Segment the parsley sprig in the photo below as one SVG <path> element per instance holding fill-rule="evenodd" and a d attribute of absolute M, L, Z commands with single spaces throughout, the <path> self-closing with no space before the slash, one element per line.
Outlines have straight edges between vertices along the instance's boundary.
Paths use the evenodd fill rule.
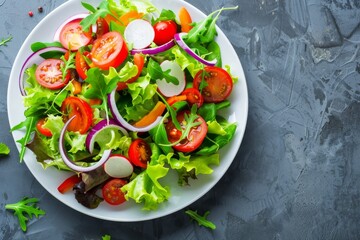
<path fill-rule="evenodd" d="M 16 203 L 11 204 L 7 204 L 5 205 L 5 209 L 12 210 L 14 211 L 14 215 L 18 217 L 19 222 L 21 229 L 25 232 L 27 229 L 27 224 L 26 226 L 27 221 L 33 217 L 33 215 L 37 218 L 41 215 L 45 215 L 45 211 L 42 210 L 35 205 L 40 201 L 36 198 L 32 198 L 24 197 L 23 199 Z"/>

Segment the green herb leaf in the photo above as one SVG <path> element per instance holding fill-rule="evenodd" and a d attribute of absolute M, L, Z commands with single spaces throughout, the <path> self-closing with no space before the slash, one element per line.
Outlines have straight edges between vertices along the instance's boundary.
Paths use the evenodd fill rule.
<path fill-rule="evenodd" d="M 96 23 L 96 22 L 99 17 L 104 17 L 109 14 L 109 15 L 113 16 L 113 15 L 109 9 L 109 7 L 108 9 L 109 3 L 106 1 L 102 1 L 98 7 L 99 8 L 96 8 L 87 3 L 82 2 L 82 5 L 91 12 L 93 13 L 89 15 L 80 22 L 80 24 L 82 27 L 83 31 L 88 31 L 91 25 Z"/>
<path fill-rule="evenodd" d="M 18 217 L 19 223 L 21 228 L 24 232 L 28 229 L 26 224 L 30 217 L 30 219 L 31 219 L 33 215 L 37 218 L 41 215 L 45 215 L 45 211 L 44 211 L 40 209 L 35 205 L 40 201 L 36 198 L 30 198 L 24 197 L 22 200 L 16 203 L 11 204 L 7 204 L 5 205 L 5 209 L 14 211 L 14 215 Z"/>
<path fill-rule="evenodd" d="M 10 36 L 6 38 L 2 38 L 2 40 L 0 42 L 0 46 L 3 46 L 1 45 L 6 46 L 7 46 L 7 43 L 11 41 L 13 37 L 11 36 Z"/>
<path fill-rule="evenodd" d="M 111 240 L 111 236 L 109 235 L 104 235 L 103 237 L 102 235 L 102 240 Z"/>
<path fill-rule="evenodd" d="M 148 72 L 152 79 L 157 80 L 165 79 L 168 83 L 174 83 L 172 84 L 177 85 L 179 84 L 179 80 L 175 77 L 170 74 L 170 69 L 163 71 L 159 63 L 154 60 L 151 58 L 150 57 L 147 68 Z"/>
<path fill-rule="evenodd" d="M 10 149 L 9 148 L 6 144 L 2 143 L 0 143 L 0 154 L 7 155 L 10 153 Z"/>
<path fill-rule="evenodd" d="M 166 9 L 162 9 L 162 10 L 159 17 L 156 19 L 152 21 L 152 25 L 156 24 L 157 22 L 170 20 L 175 21 L 176 21 L 176 14 L 171 10 Z"/>
<path fill-rule="evenodd" d="M 68 60 L 67 58 L 66 60 L 64 56 L 61 56 L 60 60 L 61 59 L 64 63 L 64 65 L 61 65 L 62 76 L 62 80 L 64 81 L 66 76 L 68 73 L 70 69 L 75 69 L 75 58 L 76 52 L 70 52 Z"/>
<path fill-rule="evenodd" d="M 187 214 L 193 219 L 198 222 L 199 226 L 203 226 L 211 229 L 214 230 L 216 229 L 216 225 L 207 219 L 207 217 L 210 213 L 210 211 L 205 212 L 204 216 L 199 215 L 197 212 L 197 211 L 188 210 L 184 212 Z"/>
<path fill-rule="evenodd" d="M 28 117 L 22 122 L 12 128 L 11 131 L 18 130 L 22 128 L 25 128 L 26 130 L 25 136 L 17 141 L 18 142 L 21 144 L 21 149 L 19 159 L 20 157 L 20 162 L 22 162 L 26 149 L 26 144 L 30 141 L 31 135 L 31 134 L 35 129 L 36 123 L 36 119 L 33 117 Z"/>
<path fill-rule="evenodd" d="M 222 8 L 211 13 L 203 20 L 195 23 L 194 22 L 193 27 L 189 32 L 184 39 L 188 44 L 193 43 L 199 42 L 202 43 L 208 43 L 214 40 L 215 36 L 217 35 L 216 26 L 216 21 L 218 18 L 221 12 L 225 10 L 234 10 L 238 8 L 238 6 L 235 7 L 223 8 Z M 216 14 L 217 14 L 214 19 L 212 16 Z"/>

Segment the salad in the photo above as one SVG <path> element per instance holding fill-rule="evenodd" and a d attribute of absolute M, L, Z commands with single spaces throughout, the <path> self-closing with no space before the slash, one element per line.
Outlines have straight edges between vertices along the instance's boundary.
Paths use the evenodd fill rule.
<path fill-rule="evenodd" d="M 129 200 L 142 204 L 144 210 L 154 210 L 171 196 L 171 189 L 162 179 L 171 171 L 178 172 L 178 183 L 182 186 L 190 185 L 189 179 L 196 179 L 198 175 L 213 173 L 212 166 L 220 164 L 219 150 L 231 141 L 236 131 L 236 123 L 230 122 L 218 112 L 232 105 L 228 99 L 237 80 L 232 74 L 229 66 L 222 66 L 220 46 L 216 42 L 216 20 L 222 11 L 236 8 L 222 8 L 212 13 L 199 22 L 192 22 L 191 16 L 183 6 L 177 13 L 167 9 L 158 10 L 150 1 L 102 0 L 98 6 L 82 3 L 89 13 L 72 16 L 57 28 L 53 42 L 36 42 L 31 45 L 32 53 L 24 63 L 19 78 L 19 85 L 25 108 L 25 120 L 12 128 L 12 130 L 27 129 L 24 137 L 18 141 L 21 145 L 20 160 L 24 155 L 26 149 L 30 149 L 44 168 L 55 167 L 61 171 L 70 171 L 75 173 L 58 186 L 58 192 L 66 194 L 72 190 L 80 204 L 92 209 L 104 201 L 112 205 L 118 205 Z"/>

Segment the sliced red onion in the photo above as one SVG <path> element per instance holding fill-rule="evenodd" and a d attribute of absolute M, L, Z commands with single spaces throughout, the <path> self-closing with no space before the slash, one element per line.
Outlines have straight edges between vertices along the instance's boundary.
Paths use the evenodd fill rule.
<path fill-rule="evenodd" d="M 174 35 L 174 38 L 178 45 L 187 52 L 187 53 L 198 61 L 206 65 L 210 66 L 214 66 L 217 62 L 217 60 L 216 59 L 209 61 L 210 60 L 206 60 L 195 53 L 185 42 L 185 41 L 181 38 L 187 34 L 185 33 L 178 33 Z"/>
<path fill-rule="evenodd" d="M 163 117 L 158 117 L 154 122 L 149 125 L 145 127 L 136 127 L 128 123 L 121 115 L 116 105 L 115 97 L 116 89 L 114 89 L 108 96 L 108 101 L 111 112 L 115 120 L 121 125 L 125 128 L 131 131 L 138 132 L 146 132 L 150 130 L 156 126 L 161 122 Z"/>
<path fill-rule="evenodd" d="M 95 164 L 88 167 L 85 167 L 77 165 L 67 156 L 67 153 L 65 147 L 65 134 L 68 126 L 71 122 L 76 116 L 75 114 L 74 116 L 69 119 L 65 124 L 62 130 L 61 131 L 59 139 L 59 151 L 62 158 L 65 164 L 70 168 L 75 171 L 80 172 L 88 172 L 93 170 L 103 165 L 109 157 L 111 154 L 111 150 L 109 149 L 104 151 L 100 160 L 96 163 Z"/>
<path fill-rule="evenodd" d="M 74 20 L 81 19 L 87 18 L 86 17 L 90 14 L 88 13 L 81 13 L 72 16 L 65 20 L 58 28 L 54 35 L 54 41 L 59 41 L 60 39 L 60 33 L 63 27 L 68 23 Z M 92 32 L 96 32 L 97 31 L 97 27 L 95 23 L 93 26 L 92 24 Z"/>
<path fill-rule="evenodd" d="M 139 53 L 151 55 L 158 54 L 167 50 L 173 47 L 175 44 L 174 40 L 170 40 L 170 41 L 160 46 L 154 47 L 155 48 L 138 49 L 133 49 L 129 52 L 133 55 L 136 55 L 134 54 Z"/>
<path fill-rule="evenodd" d="M 109 121 L 106 119 L 104 119 L 97 123 L 90 131 L 87 136 L 85 144 L 89 152 L 92 153 L 94 149 L 95 140 L 97 135 L 101 132 L 101 130 L 108 128 L 114 128 L 121 131 L 124 135 L 128 136 L 128 132 L 115 121 L 116 120 L 110 119 Z"/>
<path fill-rule="evenodd" d="M 19 76 L 19 88 L 22 95 L 24 96 L 27 94 L 26 93 L 24 89 L 24 74 L 26 69 L 28 68 L 32 65 L 36 63 L 36 64 L 40 64 L 40 63 L 45 60 L 40 55 L 46 52 L 56 51 L 65 53 L 67 50 L 63 48 L 57 47 L 48 47 L 41 49 L 31 54 L 25 61 L 21 68 Z"/>

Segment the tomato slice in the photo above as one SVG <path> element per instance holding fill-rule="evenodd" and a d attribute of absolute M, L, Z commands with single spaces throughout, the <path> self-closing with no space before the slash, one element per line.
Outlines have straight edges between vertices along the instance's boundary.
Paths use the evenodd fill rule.
<path fill-rule="evenodd" d="M 159 46 L 164 44 L 168 42 L 174 38 L 174 36 L 177 32 L 177 25 L 174 21 L 170 20 L 166 20 L 168 21 L 160 21 L 154 24 L 153 29 L 154 27 L 155 34 L 154 43 L 158 45 Z"/>
<path fill-rule="evenodd" d="M 195 121 L 200 123 L 198 126 L 192 127 L 187 137 L 179 143 L 173 146 L 174 149 L 181 152 L 191 152 L 196 150 L 202 143 L 207 133 L 207 125 L 204 119 L 199 115 Z M 173 143 L 179 140 L 182 134 L 181 131 L 176 128 L 171 119 L 165 127 L 167 133 L 168 139 L 171 143 Z M 184 130 L 186 127 L 185 114 L 190 114 L 190 111 L 182 111 L 177 114 L 177 119 L 180 124 L 181 128 Z"/>
<path fill-rule="evenodd" d="M 144 65 L 145 59 L 144 55 L 140 54 L 141 53 L 136 53 L 134 56 L 134 64 L 137 66 L 138 70 L 137 75 L 125 82 L 119 82 L 117 88 L 118 91 L 122 90 L 127 88 L 127 84 L 130 83 L 135 82 L 137 80 L 141 73 Z"/>
<path fill-rule="evenodd" d="M 43 125 L 45 124 L 45 120 L 47 119 L 44 118 L 40 118 L 42 119 L 39 119 L 36 125 L 37 130 L 43 135 L 47 137 L 52 137 L 52 133 L 49 129 L 45 128 L 44 127 Z"/>
<path fill-rule="evenodd" d="M 112 205 L 119 205 L 124 202 L 126 201 L 124 194 L 121 190 L 121 187 L 128 183 L 125 180 L 121 179 L 112 179 L 106 183 L 102 189 L 102 193 L 104 200 L 108 203 Z"/>
<path fill-rule="evenodd" d="M 71 190 L 74 186 L 76 184 L 80 182 L 82 178 L 77 175 L 73 175 L 68 178 L 57 187 L 59 188 L 57 188 L 60 193 L 64 193 Z"/>
<path fill-rule="evenodd" d="M 213 66 L 208 66 L 204 68 L 205 72 L 201 69 L 195 76 L 193 84 L 194 88 L 199 89 L 202 79 L 206 82 L 206 86 L 202 90 L 202 94 L 205 102 L 215 103 L 223 101 L 229 96 L 232 91 L 233 86 L 233 82 L 231 77 L 228 72 L 221 68 Z"/>
<path fill-rule="evenodd" d="M 204 101 L 204 99 L 200 92 L 195 88 L 186 88 L 182 93 L 182 95 L 185 95 L 186 97 L 187 102 L 192 106 L 194 104 L 196 104 L 198 108 L 202 106 Z"/>
<path fill-rule="evenodd" d="M 81 47 L 87 45 L 91 42 L 92 38 L 92 32 L 91 28 L 86 32 L 83 31 L 81 26 L 80 23 L 82 19 L 75 19 L 66 24 L 61 30 L 60 33 L 60 41 L 64 48 L 74 51 L 78 50 Z"/>
<path fill-rule="evenodd" d="M 84 80 L 88 77 L 87 76 L 86 74 L 88 69 L 90 68 L 86 61 L 85 62 L 84 56 L 86 56 L 88 57 L 90 53 L 86 51 L 85 50 L 82 54 L 81 51 L 77 51 L 76 55 L 75 56 L 75 64 L 76 70 L 79 76 Z"/>
<path fill-rule="evenodd" d="M 35 72 L 36 79 L 39 84 L 44 87 L 55 90 L 63 88 L 68 82 L 70 79 L 70 72 L 66 75 L 64 81 L 62 78 L 62 74 L 61 67 L 64 63 L 62 60 L 58 59 L 46 59 L 40 64 L 38 66 Z"/>
<path fill-rule="evenodd" d="M 91 57 L 94 65 L 104 70 L 108 70 L 111 67 L 117 67 L 127 58 L 128 54 L 128 49 L 124 40 L 120 33 L 116 32 L 108 32 L 96 40 L 93 45 L 91 52 Z"/>
<path fill-rule="evenodd" d="M 98 38 L 105 34 L 105 33 L 109 32 L 109 25 L 105 19 L 103 18 L 98 18 L 96 22 L 97 29 L 96 32 L 96 37 Z"/>
<path fill-rule="evenodd" d="M 129 153 L 128 151 L 130 161 L 136 166 L 143 168 L 146 168 L 147 166 L 147 162 L 151 160 L 150 159 L 152 154 L 151 149 L 148 143 L 142 139 L 136 139 L 136 140 L 132 142 L 129 148 Z"/>
<path fill-rule="evenodd" d="M 78 131 L 81 135 L 82 134 L 86 133 L 89 129 L 92 123 L 93 118 L 93 114 L 92 109 L 88 103 L 78 97 L 70 96 L 64 100 L 61 107 L 61 111 L 64 113 L 63 118 L 65 122 L 70 118 L 75 115 L 77 115 L 76 116 L 68 126 L 68 130 L 74 132 Z"/>

